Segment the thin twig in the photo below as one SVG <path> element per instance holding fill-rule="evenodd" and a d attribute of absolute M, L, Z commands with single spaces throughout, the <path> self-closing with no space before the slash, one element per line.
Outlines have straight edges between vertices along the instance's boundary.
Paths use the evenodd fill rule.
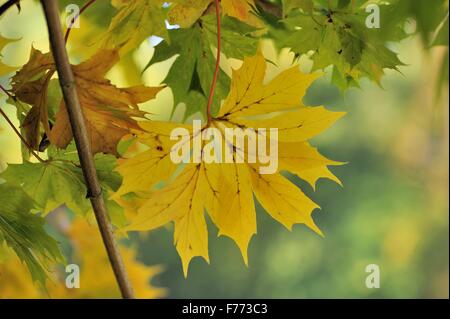
<path fill-rule="evenodd" d="M 1 85 L 0 86 L 0 90 L 2 90 L 8 97 L 14 99 L 15 101 L 15 97 L 7 90 Z"/>
<path fill-rule="evenodd" d="M 32 155 L 39 161 L 42 163 L 47 162 L 41 158 L 34 150 L 31 146 L 22 135 L 18 129 L 15 126 L 4 111 L 0 108 L 0 113 L 13 130 L 22 142 L 27 148 Z M 0 90 L 4 92 L 8 97 L 15 100 L 16 98 L 7 90 L 1 85 L 0 86 Z"/>
<path fill-rule="evenodd" d="M 47 162 L 39 156 L 28 143 L 24 137 L 23 137 L 19 131 L 12 122 L 7 115 L 2 109 L 0 109 L 0 113 L 13 130 L 30 152 L 39 162 L 43 163 Z"/>
<path fill-rule="evenodd" d="M 90 0 L 82 7 L 77 15 L 71 20 L 70 24 L 67 29 L 64 38 L 66 44 L 73 26 L 77 20 L 78 20 L 81 15 L 89 6 L 93 4 L 96 0 Z"/>
<path fill-rule="evenodd" d="M 217 83 L 218 76 L 220 69 L 220 65 L 221 43 L 221 26 L 220 5 L 219 0 L 215 0 L 215 5 L 217 20 L 217 48 L 216 63 L 212 82 L 209 95 L 207 107 L 207 124 L 209 125 L 212 120 L 212 116 L 211 112 L 213 101 L 215 90 Z"/>
<path fill-rule="evenodd" d="M 2 5 L 1 4 L 0 11 L 0 16 L 4 14 L 9 8 L 15 5 L 19 5 L 19 1 L 21 0 L 8 0 L 7 2 Z M 20 10 L 20 7 L 19 8 Z"/>
<path fill-rule="evenodd" d="M 98 179 L 85 122 L 78 98 L 75 80 L 67 54 L 61 25 L 59 11 L 56 0 L 41 0 L 46 18 L 51 47 L 59 77 L 59 80 L 67 110 L 81 165 L 88 191 L 88 193 L 106 250 L 123 298 L 134 298 L 134 294 L 129 280 L 116 242 L 113 235 L 112 227 L 108 219 L 107 209 L 104 201 L 101 187 Z"/>

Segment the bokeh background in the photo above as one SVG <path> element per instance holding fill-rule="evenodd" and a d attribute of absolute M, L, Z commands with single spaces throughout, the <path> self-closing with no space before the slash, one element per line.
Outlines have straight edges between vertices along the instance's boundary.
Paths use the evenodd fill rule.
<path fill-rule="evenodd" d="M 397 72 L 388 72 L 380 86 L 364 81 L 360 89 L 352 89 L 343 93 L 331 85 L 328 75 L 318 80 L 308 92 L 306 103 L 312 105 L 324 105 L 330 109 L 348 112 L 347 116 L 313 142 L 327 157 L 349 163 L 331 169 L 344 183 L 344 188 L 327 180 L 320 180 L 316 191 L 296 177 L 290 177 L 323 208 L 313 215 L 326 237 L 321 238 L 301 225 L 295 226 L 290 233 L 267 215 L 261 207 L 257 207 L 258 233 L 251 241 L 249 249 L 249 268 L 245 266 L 239 251 L 232 241 L 224 237 L 216 238 L 217 231 L 210 222 L 210 266 L 200 259 L 193 259 L 187 280 L 183 276 L 180 260 L 174 247 L 171 227 L 163 228 L 147 234 L 133 235 L 125 244 L 136 249 L 136 258 L 144 265 L 157 265 L 164 270 L 152 278 L 152 285 L 165 288 L 166 297 L 177 298 L 449 298 L 449 214 L 448 83 L 441 87 L 438 80 L 445 51 L 442 47 L 425 49 L 418 36 L 412 36 L 394 47 L 405 65 Z M 9 65 L 20 66 L 28 60 L 31 45 L 43 51 L 48 51 L 46 27 L 41 9 L 36 1 L 23 1 L 21 15 L 12 9 L 0 21 L 1 36 L 21 39 L 2 50 L 3 62 Z M 150 39 L 135 52 L 125 57 L 109 74 L 109 78 L 119 86 L 143 83 L 150 85 L 160 84 L 174 59 L 153 66 L 141 75 L 142 70 L 152 56 L 155 39 Z M 71 59 L 75 64 L 94 53 L 96 36 L 106 27 L 113 13 L 108 1 L 98 1 L 95 8 L 82 15 L 81 28 L 72 31 L 69 47 Z M 10 163 L 21 162 L 20 143 L 4 121 L 0 118 L 0 170 Z M 157 119 L 169 120 L 174 107 L 171 89 L 165 89 L 155 100 L 142 106 Z M 264 41 L 263 46 L 266 57 L 282 68 L 289 67 L 293 57 L 286 49 L 278 53 L 270 42 Z M 365 285 L 367 264 L 378 264 L 381 270 L 381 289 L 368 289 Z M 5 96 L 0 96 L 0 106 L 14 119 L 15 115 L 13 107 L 5 103 Z M 239 61 L 223 61 L 222 66 L 227 72 L 239 65 Z M 4 279 L 0 284 L 0 294 L 12 283 Z M 182 104 L 174 112 L 175 119 L 183 113 Z M 301 59 L 301 67 L 308 70 L 309 60 Z M 276 73 L 276 67 L 271 65 L 268 74 L 269 78 Z M 78 1 L 60 1 L 62 7 Z M 0 84 L 7 86 L 7 79 L 0 79 Z M 143 273 L 142 281 L 149 280 Z"/>

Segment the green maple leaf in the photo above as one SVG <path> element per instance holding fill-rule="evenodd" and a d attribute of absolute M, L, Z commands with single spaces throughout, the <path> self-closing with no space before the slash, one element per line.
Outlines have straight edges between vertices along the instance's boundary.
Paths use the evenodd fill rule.
<path fill-rule="evenodd" d="M 258 46 L 259 41 L 257 37 L 253 37 L 252 33 L 258 31 L 258 28 L 252 26 L 244 23 L 237 19 L 229 16 L 223 16 L 221 23 L 221 29 L 222 27 L 221 37 L 222 53 L 229 58 L 234 58 L 243 60 L 245 56 L 251 56 L 255 54 Z M 207 15 L 202 18 L 202 27 L 206 30 L 206 34 L 210 43 L 215 46 L 217 39 L 217 21 L 215 15 Z"/>
<path fill-rule="evenodd" d="M 81 168 L 79 167 L 78 156 L 72 144 L 67 151 L 63 151 L 56 152 L 52 147 L 49 151 L 49 156 L 56 156 L 57 158 L 44 163 L 35 163 L 25 162 L 21 164 L 10 164 L 6 170 L 0 176 L 2 178 L 12 185 L 20 186 L 36 202 L 37 208 L 46 214 L 59 207 L 64 204 L 71 210 L 76 213 L 84 216 L 92 211 L 91 205 L 87 196 L 87 189 L 84 180 Z M 97 173 L 104 191 L 105 201 L 110 209 L 110 218 L 114 225 L 119 226 L 123 225 L 125 221 L 123 211 L 118 209 L 113 201 L 108 200 L 108 192 L 119 188 L 121 183 L 121 177 L 113 170 L 116 164 L 116 160 L 113 156 L 102 154 L 97 154 L 95 158 L 95 162 L 97 169 Z"/>
<path fill-rule="evenodd" d="M 81 171 L 71 164 L 63 162 L 32 163 L 27 162 L 20 164 L 10 164 L 5 172 L 0 175 L 4 179 L 11 184 L 21 185 L 26 193 L 35 200 L 38 207 L 45 215 L 65 203 L 74 212 L 85 215 L 89 210 L 89 203 L 86 199 L 86 189 Z"/>
<path fill-rule="evenodd" d="M 354 13 L 347 11 L 349 3 L 343 1 L 338 4 L 341 11 L 322 11 L 318 14 L 306 14 L 298 11 L 282 21 L 287 28 L 285 33 L 286 37 L 282 45 L 289 48 L 298 55 L 306 54 L 312 52 L 311 58 L 314 63 L 313 70 L 324 69 L 333 65 L 333 83 L 337 85 L 344 90 L 352 86 L 358 86 L 360 79 L 366 77 L 380 84 L 385 69 L 397 70 L 398 66 L 404 65 L 398 58 L 396 53 L 386 47 L 386 43 L 390 36 L 392 40 L 404 38 L 405 34 L 399 31 L 399 27 L 395 25 L 390 26 L 389 29 L 370 29 L 366 27 L 365 22 L 367 15 L 361 8 Z M 385 5 L 382 10 L 390 10 L 393 8 Z"/>
<path fill-rule="evenodd" d="M 199 20 L 195 25 L 188 29 L 181 29 L 169 30 L 170 43 L 165 41 L 156 46 L 154 56 L 147 66 L 166 60 L 174 56 L 178 55 L 164 82 L 172 89 L 175 106 L 183 102 L 187 107 L 185 117 L 200 111 L 204 113 L 216 63 L 214 49 L 217 45 L 217 31 L 216 19 L 214 15 L 208 15 Z M 222 24 L 222 52 L 228 57 L 242 59 L 248 55 L 254 54 L 257 50 L 258 40 L 250 34 L 257 29 L 231 17 L 224 17 Z M 220 101 L 227 96 L 230 84 L 230 78 L 220 69 L 213 107 L 213 113 L 219 109 Z"/>
<path fill-rule="evenodd" d="M 444 0 L 416 1 L 404 0 L 390 0 L 395 11 L 395 15 L 388 16 L 387 18 L 391 18 L 397 21 L 403 17 L 406 19 L 411 17 L 417 22 L 417 31 L 421 36 L 426 45 L 430 45 L 431 36 L 448 14 L 448 1 Z"/>
<path fill-rule="evenodd" d="M 2 203 L 0 207 L 0 243 L 5 242 L 8 246 L 14 250 L 17 255 L 27 266 L 31 274 L 34 281 L 37 281 L 44 286 L 47 277 L 46 270 L 46 263 L 53 262 L 64 261 L 57 243 L 52 237 L 48 235 L 44 229 L 45 220 L 41 217 L 31 213 L 36 204 L 33 201 L 22 189 L 5 184 L 0 184 L 0 202 Z"/>
<path fill-rule="evenodd" d="M 148 65 L 163 61 L 175 55 L 178 55 L 164 82 L 171 88 L 174 96 L 174 104 L 175 106 L 182 102 L 187 103 L 187 110 L 186 117 L 204 108 L 206 104 L 206 100 L 210 87 L 215 64 L 215 58 L 212 52 L 210 43 L 204 31 L 198 24 L 189 29 L 170 30 L 169 35 L 171 42 L 163 42 L 155 48 L 155 55 Z M 229 85 L 229 77 L 221 70 L 219 77 L 216 93 L 219 98 L 224 98 L 226 95 L 226 89 Z M 217 98 L 214 108 L 218 109 Z"/>
<path fill-rule="evenodd" d="M 366 12 L 368 2 L 364 0 L 342 0 L 331 2 L 324 0 L 283 0 L 283 10 L 285 17 L 281 21 L 285 28 L 280 27 L 275 28 L 278 33 L 276 39 L 280 47 L 290 47 L 298 56 L 313 51 L 312 57 L 315 69 L 322 69 L 332 65 L 333 69 L 332 81 L 344 90 L 352 86 L 358 86 L 360 78 L 365 77 L 380 84 L 385 69 L 397 70 L 398 66 L 404 65 L 398 58 L 396 53 L 391 50 L 386 46 L 386 42 L 397 42 L 409 36 L 405 31 L 405 23 L 412 17 L 417 23 L 417 31 L 421 36 L 427 46 L 429 45 L 431 36 L 448 15 L 448 8 L 445 0 L 421 1 L 400 0 L 382 1 L 375 0 L 369 3 L 378 5 L 381 21 L 381 28 L 367 28 L 366 20 L 371 12 Z"/>

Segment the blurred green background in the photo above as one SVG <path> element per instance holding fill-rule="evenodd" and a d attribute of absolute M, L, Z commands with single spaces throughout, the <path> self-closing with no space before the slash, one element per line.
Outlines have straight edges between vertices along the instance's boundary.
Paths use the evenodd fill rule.
<path fill-rule="evenodd" d="M 203 260 L 193 259 L 187 280 L 183 276 L 180 260 L 173 245 L 172 228 L 163 228 L 142 236 L 131 236 L 132 245 L 137 245 L 140 259 L 147 264 L 162 264 L 165 271 L 153 280 L 154 285 L 168 288 L 171 298 L 449 298 L 449 271 L 448 124 L 448 86 L 440 90 L 436 85 L 444 49 L 439 47 L 426 51 L 418 37 L 410 37 L 395 47 L 406 66 L 398 72 L 389 72 L 383 80 L 382 87 L 365 81 L 360 89 L 352 89 L 344 94 L 330 84 L 330 79 L 325 77 L 315 83 L 308 93 L 305 104 L 324 105 L 330 109 L 349 112 L 334 127 L 313 141 L 327 157 L 349 163 L 331 169 L 344 183 L 343 188 L 327 180 L 320 180 L 316 191 L 296 177 L 291 178 L 323 208 L 314 213 L 314 219 L 325 234 L 324 240 L 299 224 L 290 233 L 269 217 L 261 207 L 257 207 L 258 232 L 249 245 L 249 268 L 244 265 L 238 249 L 230 239 L 216 236 L 217 231 L 211 223 L 209 247 L 211 264 L 207 265 Z M 27 61 L 31 45 L 42 50 L 48 50 L 44 19 L 40 7 L 33 1 L 24 1 L 22 13 L 10 12 L 0 21 L 0 31 L 3 36 L 21 39 L 3 50 L 3 62 L 19 66 Z M 173 60 L 156 65 L 140 76 L 140 72 L 154 52 L 150 43 L 145 43 L 138 51 L 127 57 L 108 75 L 115 84 L 126 85 L 141 82 L 150 85 L 160 84 Z M 83 14 L 80 29 L 72 31 L 70 48 L 71 59 L 76 62 L 92 54 L 94 37 L 108 21 L 112 11 L 108 1 L 100 1 L 98 7 Z M 0 169 L 7 163 L 20 162 L 19 142 L 4 121 L 0 119 Z M 168 119 L 173 109 L 173 99 L 169 88 L 155 100 L 143 106 L 159 119 Z M 286 50 L 276 53 L 271 43 L 264 43 L 264 54 L 283 68 L 288 66 L 293 57 Z M 367 264 L 378 264 L 381 270 L 381 289 L 368 289 L 365 285 Z M 1 106 L 14 118 L 14 109 L 6 104 L 1 96 Z M 229 71 L 231 66 L 238 65 L 238 61 L 225 61 L 222 66 Z M 302 67 L 308 68 L 308 61 L 302 59 Z M 78 1 L 61 1 L 61 6 L 70 3 Z M 269 76 L 274 73 L 275 67 L 270 66 Z M 6 85 L 6 79 L 0 79 L 1 85 Z"/>

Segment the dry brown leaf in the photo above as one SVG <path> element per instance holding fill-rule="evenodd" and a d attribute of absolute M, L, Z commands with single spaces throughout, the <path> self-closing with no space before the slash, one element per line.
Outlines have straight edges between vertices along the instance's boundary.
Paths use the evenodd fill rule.
<path fill-rule="evenodd" d="M 138 104 L 154 98 L 164 87 L 148 87 L 141 85 L 128 88 L 118 88 L 105 78 L 105 74 L 119 61 L 119 53 L 115 50 L 100 50 L 88 60 L 73 67 L 80 104 L 84 115 L 93 153 L 103 152 L 117 155 L 116 146 L 120 139 L 125 135 L 130 133 L 130 129 L 137 130 L 141 129 L 133 117 L 143 118 L 145 113 L 139 110 Z M 64 100 L 61 101 L 55 124 L 50 131 L 47 104 L 47 90 L 48 84 L 55 71 L 55 65 L 50 54 L 44 54 L 33 48 L 31 53 L 29 62 L 14 76 L 12 92 L 23 102 L 30 104 L 32 108 L 22 124 L 26 131 L 27 140 L 33 148 L 37 149 L 40 136 L 40 126 L 42 125 L 52 144 L 64 149 L 71 141 L 73 136 Z"/>

